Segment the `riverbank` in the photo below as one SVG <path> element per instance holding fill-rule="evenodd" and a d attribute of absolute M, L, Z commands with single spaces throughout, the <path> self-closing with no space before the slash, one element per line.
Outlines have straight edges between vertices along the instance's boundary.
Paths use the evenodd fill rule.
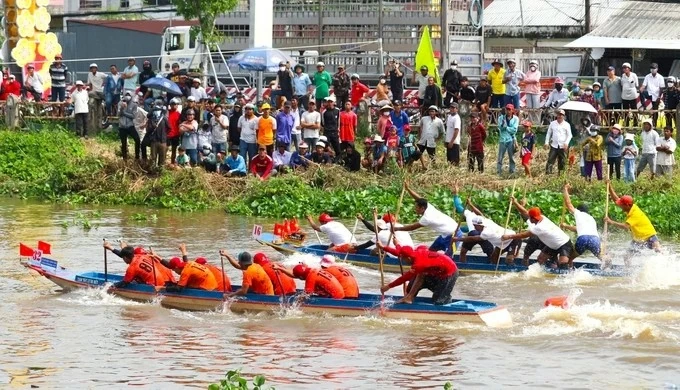
<path fill-rule="evenodd" d="M 392 174 L 375 176 L 366 172 L 350 173 L 337 166 L 313 167 L 306 172 L 261 182 L 252 178 L 229 179 L 197 169 L 153 171 L 133 161 L 123 162 L 117 154 L 119 146 L 114 137 L 105 134 L 94 139 L 83 140 L 60 128 L 27 132 L 0 130 L 0 193 L 7 196 L 40 199 L 61 203 L 84 204 L 136 205 L 191 211 L 206 209 L 222 209 L 229 213 L 279 218 L 303 217 L 307 214 L 326 212 L 339 217 L 354 217 L 358 212 L 369 216 L 375 206 L 381 213 L 396 208 L 404 176 L 408 176 L 414 189 L 443 211 L 452 213 L 450 185 L 458 178 L 464 198 L 469 192 L 478 207 L 499 222 L 503 221 L 507 212 L 508 197 L 516 177 L 498 177 L 495 173 L 495 145 L 488 145 L 485 163 L 488 171 L 482 174 L 450 166 L 440 158 L 425 171 L 416 165 L 410 174 L 395 170 Z M 680 235 L 680 220 L 674 216 L 680 215 L 680 185 L 669 179 L 649 180 L 647 173 L 633 185 L 615 181 L 613 185 L 619 194 L 631 194 L 653 221 L 658 231 L 665 235 Z M 522 173 L 517 175 L 516 198 L 526 194 L 527 204 L 539 206 L 552 220 L 559 221 L 562 210 L 561 190 L 565 177 L 542 174 L 546 153 L 540 150 L 533 166 L 534 179 L 526 179 Z M 572 185 L 574 203 L 587 202 L 593 215 L 600 221 L 604 214 L 605 186 L 603 182 L 590 183 L 578 176 L 578 166 L 573 166 L 566 177 Z M 401 212 L 403 220 L 415 220 L 413 204 L 406 195 Z M 613 219 L 622 220 L 623 214 L 611 202 L 610 213 Z M 517 228 L 523 224 L 515 212 L 509 226 Z"/>

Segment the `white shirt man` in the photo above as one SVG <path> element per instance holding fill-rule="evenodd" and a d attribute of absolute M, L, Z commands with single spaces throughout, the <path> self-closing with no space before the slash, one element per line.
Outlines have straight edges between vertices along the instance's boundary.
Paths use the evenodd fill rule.
<path fill-rule="evenodd" d="M 429 228 L 440 234 L 443 237 L 451 235 L 457 230 L 457 223 L 452 218 L 438 210 L 429 202 L 428 205 L 418 222 L 421 225 Z"/>
<path fill-rule="evenodd" d="M 227 132 L 229 124 L 229 120 L 226 116 L 222 114 L 220 108 L 220 116 L 214 115 L 210 118 L 210 123 L 212 131 L 212 137 L 213 143 L 217 143 L 222 144 L 227 142 Z"/>
<path fill-rule="evenodd" d="M 662 175 L 668 173 L 668 167 L 672 167 L 675 163 L 674 156 L 674 152 L 676 148 L 676 141 L 673 139 L 671 131 L 665 130 L 664 133 L 664 137 L 660 137 L 657 141 L 657 146 L 658 150 L 656 162 L 657 166 L 657 173 Z"/>
<path fill-rule="evenodd" d="M 42 77 L 31 67 L 29 67 L 29 73 L 28 73 L 25 81 L 25 85 L 31 88 L 33 93 L 34 92 L 37 94 L 41 94 L 44 92 L 43 83 Z"/>
<path fill-rule="evenodd" d="M 567 148 L 572 138 L 571 126 L 568 122 L 564 121 L 563 117 L 551 122 L 547 131 L 545 145 L 550 145 L 551 148 L 559 149 L 560 148 Z"/>
<path fill-rule="evenodd" d="M 445 132 L 445 127 L 443 122 L 440 118 L 436 116 L 433 118 L 430 116 L 426 116 L 421 119 L 421 134 L 417 145 L 422 145 L 428 148 L 436 148 L 436 140 L 441 134 Z"/>
<path fill-rule="evenodd" d="M 258 117 L 254 115 L 250 118 L 247 118 L 246 115 L 242 115 L 239 119 L 238 123 L 238 127 L 241 135 L 240 140 L 246 143 L 253 144 L 257 143 L 257 126 L 259 119 Z"/>
<path fill-rule="evenodd" d="M 445 141 L 448 145 L 452 140 L 454 145 L 460 145 L 461 136 L 460 135 L 461 123 L 461 119 L 456 109 L 455 114 L 450 114 L 447 116 Z M 456 103 L 452 103 L 452 106 Z"/>
<path fill-rule="evenodd" d="M 76 82 L 77 88 L 71 95 L 72 100 L 74 105 L 74 114 L 87 114 L 89 110 L 88 107 L 88 103 L 89 99 L 88 92 L 82 87 L 80 87 L 84 84 L 80 81 Z"/>
<path fill-rule="evenodd" d="M 570 241 L 569 236 L 547 217 L 543 216 L 539 222 L 535 224 L 528 220 L 527 221 L 528 230 L 533 234 L 539 238 L 541 242 L 551 249 L 556 250 L 558 249 Z"/>
<path fill-rule="evenodd" d="M 106 80 L 106 74 L 102 72 L 98 72 L 97 64 L 90 64 L 90 70 L 91 70 L 88 74 L 87 84 L 91 87 L 91 91 L 97 93 L 103 93 L 104 88 L 104 84 Z"/>
<path fill-rule="evenodd" d="M 138 81 L 139 75 L 139 71 L 135 64 L 135 58 L 128 58 L 128 66 L 124 68 L 122 73 L 124 77 L 124 82 L 123 87 L 126 92 L 129 91 L 134 94 Z"/>
<path fill-rule="evenodd" d="M 651 72 L 645 76 L 642 87 L 641 86 L 641 91 L 646 91 L 651 97 L 655 103 L 660 97 L 665 86 L 665 81 L 664 77 L 657 72 L 658 68 L 657 64 L 653 63 L 651 66 Z"/>
<path fill-rule="evenodd" d="M 659 136 L 657 132 L 649 126 L 650 130 L 648 132 L 644 127 L 647 123 L 643 123 L 643 130 L 640 134 L 642 144 L 641 147 L 641 154 L 657 154 L 657 150 L 656 148 L 659 141 Z"/>
<path fill-rule="evenodd" d="M 199 102 L 205 99 L 208 99 L 208 96 L 205 90 L 200 84 L 200 79 L 196 78 L 193 81 L 191 90 L 190 94 L 195 98 L 197 102 Z"/>
<path fill-rule="evenodd" d="M 282 153 L 277 149 L 272 154 L 273 160 L 273 164 L 275 168 L 281 166 L 282 166 L 286 167 L 290 165 L 290 162 L 292 154 L 291 152 L 286 150 Z"/>
<path fill-rule="evenodd" d="M 327 235 L 333 246 L 338 246 L 349 243 L 356 244 L 356 239 L 352 237 L 351 233 L 342 223 L 335 221 L 331 221 L 326 223 L 319 226 L 319 230 Z"/>
<path fill-rule="evenodd" d="M 576 229 L 577 233 L 577 237 L 584 236 L 592 236 L 599 237 L 597 226 L 595 219 L 589 214 L 574 208 L 573 216 L 574 215 Z"/>
<path fill-rule="evenodd" d="M 314 111 L 308 110 L 302 114 L 301 119 L 301 125 L 305 125 L 316 124 L 320 126 L 321 122 L 321 116 L 319 112 L 315 110 Z M 314 129 L 310 128 L 305 128 L 303 131 L 303 139 L 317 139 L 320 137 L 319 128 Z"/>
<path fill-rule="evenodd" d="M 634 73 L 630 71 L 628 75 L 624 72 L 621 77 L 622 89 L 622 100 L 635 100 L 638 96 L 638 91 L 639 85 L 638 76 Z"/>

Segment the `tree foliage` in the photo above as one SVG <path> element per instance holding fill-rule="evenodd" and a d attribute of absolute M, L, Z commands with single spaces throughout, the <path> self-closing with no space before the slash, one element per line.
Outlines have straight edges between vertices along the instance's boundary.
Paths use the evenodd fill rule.
<path fill-rule="evenodd" d="M 234 9 L 238 5 L 238 0 L 172 0 L 172 4 L 176 6 L 176 12 L 187 20 L 199 20 L 199 25 L 192 28 L 192 33 L 200 33 L 202 37 L 202 42 L 208 45 L 216 45 L 220 43 L 223 35 L 217 29 L 215 23 L 216 18 L 225 13 Z"/>

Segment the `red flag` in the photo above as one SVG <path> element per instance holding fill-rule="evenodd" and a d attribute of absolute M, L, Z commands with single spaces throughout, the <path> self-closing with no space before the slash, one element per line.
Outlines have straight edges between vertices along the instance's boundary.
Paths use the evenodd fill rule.
<path fill-rule="evenodd" d="M 297 218 L 295 218 L 291 221 L 290 225 L 290 229 L 291 233 L 296 233 L 300 231 L 300 227 Z"/>
<path fill-rule="evenodd" d="M 35 251 L 31 248 L 22 243 L 20 243 L 20 248 L 19 255 L 22 257 L 28 257 L 33 256 L 33 255 Z"/>
<path fill-rule="evenodd" d="M 279 236 L 283 236 L 284 232 L 283 231 L 283 226 L 277 223 L 275 223 L 274 228 L 274 232 L 273 230 L 274 235 Z"/>
<path fill-rule="evenodd" d="M 42 251 L 43 254 L 51 254 L 51 244 L 47 242 L 42 241 L 38 241 L 38 250 Z"/>

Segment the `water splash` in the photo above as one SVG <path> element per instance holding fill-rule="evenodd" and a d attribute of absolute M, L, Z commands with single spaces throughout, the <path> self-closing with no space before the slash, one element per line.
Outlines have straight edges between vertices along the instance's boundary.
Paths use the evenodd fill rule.
<path fill-rule="evenodd" d="M 667 340 L 678 341 L 680 338 L 667 326 L 680 320 L 680 311 L 667 310 L 658 312 L 648 312 L 632 310 L 620 305 L 612 304 L 607 300 L 581 305 L 572 305 L 566 309 L 550 306 L 544 308 L 535 313 L 528 323 L 523 326 L 520 333 L 512 336 L 514 337 L 557 336 L 573 334 L 604 334 L 611 338 L 626 338 L 646 341 Z M 579 289 L 570 291 L 569 301 L 580 295 Z"/>
<path fill-rule="evenodd" d="M 144 305 L 144 303 L 124 299 L 108 293 L 107 290 L 111 286 L 107 285 L 100 288 L 94 288 L 80 289 L 58 298 L 59 301 L 85 306 L 137 306 Z"/>
<path fill-rule="evenodd" d="M 550 284 L 556 286 L 565 286 L 582 285 L 589 284 L 600 283 L 603 278 L 598 277 L 587 271 L 583 269 L 577 269 L 572 272 L 567 273 L 559 276 L 549 281 Z"/>
<path fill-rule="evenodd" d="M 631 280 L 616 286 L 636 291 L 651 290 L 666 290 L 680 285 L 680 258 L 676 255 L 652 255 L 648 256 L 638 256 L 640 265 L 631 275 Z"/>

